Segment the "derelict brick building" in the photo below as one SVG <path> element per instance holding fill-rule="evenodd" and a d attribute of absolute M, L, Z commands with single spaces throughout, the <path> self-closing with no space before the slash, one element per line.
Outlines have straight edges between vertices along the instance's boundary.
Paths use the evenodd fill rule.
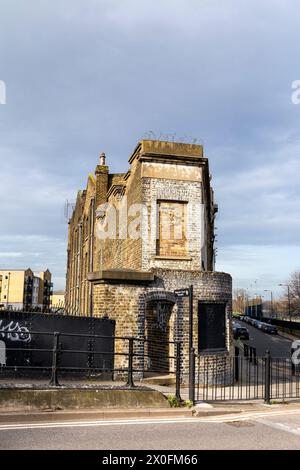
<path fill-rule="evenodd" d="M 116 335 L 145 337 L 161 342 L 161 357 L 170 353 L 171 345 L 162 346 L 166 340 L 179 340 L 183 342 L 183 365 L 186 370 L 188 363 L 188 341 L 189 323 L 187 298 L 178 298 L 174 293 L 175 289 L 186 288 L 193 284 L 194 292 L 193 308 L 194 312 L 193 338 L 196 351 L 224 356 L 230 349 L 230 320 L 232 287 L 230 274 L 214 272 L 214 223 L 217 206 L 214 202 L 208 160 L 203 154 L 203 147 L 199 145 L 161 141 L 141 140 L 129 159 L 130 167 L 127 173 L 111 174 L 103 153 L 94 175 L 89 176 L 86 190 L 78 192 L 76 206 L 69 223 L 66 309 L 83 315 L 106 316 L 116 321 Z"/>

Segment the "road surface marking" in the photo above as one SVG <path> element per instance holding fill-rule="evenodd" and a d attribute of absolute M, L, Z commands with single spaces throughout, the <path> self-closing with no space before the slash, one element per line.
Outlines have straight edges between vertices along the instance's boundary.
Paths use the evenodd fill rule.
<path fill-rule="evenodd" d="M 177 418 L 172 419 L 168 418 L 139 419 L 105 420 L 100 421 L 96 420 L 84 421 L 75 421 L 51 423 L 44 423 L 12 424 L 0 425 L 0 431 L 36 429 L 44 429 L 59 428 L 63 427 L 67 428 L 78 427 L 92 427 L 111 426 L 132 425 L 165 424 L 182 424 L 191 423 L 195 424 L 208 423 L 223 423 L 235 421 L 250 420 L 248 419 L 257 420 L 266 417 L 270 417 L 286 415 L 299 414 L 300 410 L 281 410 L 283 411 L 253 412 L 239 414 L 225 415 L 208 417 Z"/>
<path fill-rule="evenodd" d="M 8 430 L 31 429 L 44 429 L 66 427 L 84 427 L 109 426 L 132 425 L 161 424 L 194 423 L 199 423 L 199 419 L 193 417 L 193 418 L 155 419 L 138 419 L 140 420 L 130 419 L 125 420 L 99 421 L 96 420 L 92 421 L 68 422 L 46 423 L 15 424 L 4 425 L 0 425 L 0 431 Z"/>

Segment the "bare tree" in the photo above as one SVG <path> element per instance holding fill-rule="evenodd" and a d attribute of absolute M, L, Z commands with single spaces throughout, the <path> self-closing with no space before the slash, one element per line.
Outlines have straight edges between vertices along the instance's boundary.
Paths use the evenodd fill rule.
<path fill-rule="evenodd" d="M 291 312 L 295 315 L 300 315 L 300 270 L 299 270 L 292 273 L 288 282 L 287 281 L 287 286 L 285 294 L 285 296 L 288 302 L 290 301 Z"/>
<path fill-rule="evenodd" d="M 233 312 L 238 312 L 242 314 L 244 314 L 244 313 L 248 298 L 246 290 L 241 288 L 235 288 L 233 292 Z"/>

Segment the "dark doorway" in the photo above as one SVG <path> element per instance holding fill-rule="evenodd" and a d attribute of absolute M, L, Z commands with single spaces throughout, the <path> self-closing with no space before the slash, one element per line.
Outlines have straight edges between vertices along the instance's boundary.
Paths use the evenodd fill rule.
<path fill-rule="evenodd" d="M 152 301 L 147 304 L 146 313 L 146 329 L 145 327 L 147 341 L 145 345 L 146 353 L 148 357 L 146 371 L 153 373 L 168 373 L 170 369 L 170 361 L 169 356 L 171 356 L 171 346 L 168 342 L 173 340 L 173 334 L 172 321 L 170 320 L 173 306 L 172 303 L 164 301 Z"/>
<path fill-rule="evenodd" d="M 199 351 L 221 350 L 226 348 L 226 330 L 225 323 L 226 303 L 206 303 L 198 302 L 198 347 Z"/>

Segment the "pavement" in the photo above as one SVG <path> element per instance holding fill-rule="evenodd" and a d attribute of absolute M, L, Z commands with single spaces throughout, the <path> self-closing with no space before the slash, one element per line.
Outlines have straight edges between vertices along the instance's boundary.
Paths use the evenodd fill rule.
<path fill-rule="evenodd" d="M 28 426 L 37 424 L 46 425 L 51 423 L 107 420 L 116 419 L 148 419 L 165 418 L 169 419 L 178 418 L 202 418 L 231 415 L 242 417 L 255 413 L 271 414 L 275 412 L 285 413 L 300 412 L 300 400 L 273 401 L 271 405 L 267 405 L 261 400 L 238 401 L 214 402 L 210 403 L 204 402 L 197 403 L 194 407 L 190 408 L 186 407 L 172 408 L 153 408 L 111 409 L 107 408 L 91 410 L 90 409 L 72 410 L 60 410 L 46 409 L 42 411 L 4 412 L 0 412 L 0 427 L 8 425 L 24 425 Z"/>

